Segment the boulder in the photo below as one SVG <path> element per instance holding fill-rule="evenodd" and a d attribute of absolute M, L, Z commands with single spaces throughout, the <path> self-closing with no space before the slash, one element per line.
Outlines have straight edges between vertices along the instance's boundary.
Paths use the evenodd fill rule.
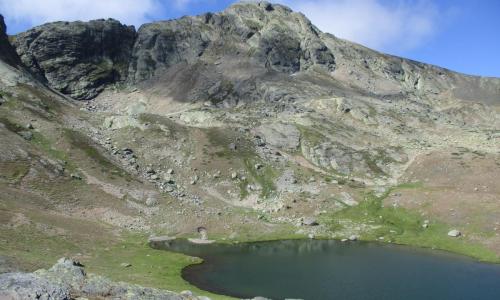
<path fill-rule="evenodd" d="M 342 192 L 341 194 L 342 198 L 342 202 L 348 206 L 355 206 L 359 204 L 350 194 L 346 192 Z"/>
<path fill-rule="evenodd" d="M 0 299 L 71 299 L 69 287 L 56 284 L 33 274 L 17 273 L 8 273 L 0 275 Z"/>
<path fill-rule="evenodd" d="M 299 147 L 300 143 L 300 132 L 295 126 L 291 124 L 277 123 L 268 124 L 262 125 L 255 129 L 255 133 L 263 139 L 265 143 L 277 148 L 287 150 L 295 150 Z"/>
<path fill-rule="evenodd" d="M 458 230 L 454 229 L 452 231 L 451 229 L 448 233 L 448 236 L 453 237 L 457 237 L 461 236 L 461 232 Z"/>
<path fill-rule="evenodd" d="M 306 217 L 302 219 L 301 224 L 305 226 L 315 226 L 319 225 L 319 224 L 315 218 L 311 217 Z"/>
<path fill-rule="evenodd" d="M 159 201 L 158 200 L 156 197 L 152 196 L 147 198 L 145 204 L 150 207 L 155 206 L 157 205 Z"/>

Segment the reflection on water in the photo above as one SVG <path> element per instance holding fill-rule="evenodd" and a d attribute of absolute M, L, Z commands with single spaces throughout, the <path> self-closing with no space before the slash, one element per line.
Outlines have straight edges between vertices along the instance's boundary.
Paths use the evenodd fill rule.
<path fill-rule="evenodd" d="M 295 298 L 312 299 L 500 299 L 500 266 L 480 263 L 467 258 L 442 252 L 375 243 L 353 242 L 343 243 L 331 240 L 297 240 L 248 243 L 233 245 L 210 244 L 206 245 L 195 245 L 183 240 L 175 240 L 163 243 L 153 243 L 153 247 L 205 258 L 204 264 L 190 266 L 183 271 L 183 278 L 202 289 L 218 293 L 239 297 L 265 296 L 274 299 Z"/>

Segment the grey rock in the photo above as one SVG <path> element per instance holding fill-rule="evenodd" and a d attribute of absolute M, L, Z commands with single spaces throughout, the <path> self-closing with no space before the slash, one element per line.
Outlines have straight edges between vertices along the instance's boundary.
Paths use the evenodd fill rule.
<path fill-rule="evenodd" d="M 319 224 L 315 218 L 311 217 L 306 217 L 304 218 L 303 218 L 301 222 L 303 224 L 301 225 L 310 226 L 315 226 L 319 225 Z"/>
<path fill-rule="evenodd" d="M 4 21 L 4 17 L 0 14 L 0 60 L 5 62 L 12 66 L 18 67 L 22 65 L 21 61 L 18 56 L 15 50 L 11 45 L 9 38 L 6 32 L 7 28 Z"/>
<path fill-rule="evenodd" d="M 457 237 L 461 236 L 461 232 L 458 230 L 454 229 L 452 231 L 451 229 L 448 233 L 448 236 L 453 237 Z"/>
<path fill-rule="evenodd" d="M 117 21 L 112 19 L 104 20 L 100 19 L 88 22 L 55 22 L 39 26 L 15 36 L 14 46 L 22 61 L 32 72 L 45 80 L 54 88 L 65 94 L 77 99 L 90 99 L 94 97 L 108 84 L 114 83 L 126 78 L 129 59 L 135 39 L 135 29 L 121 24 Z"/>
<path fill-rule="evenodd" d="M 0 299 L 36 299 L 45 300 L 58 299 L 62 300 L 71 299 L 70 291 L 67 287 L 56 284 L 32 274 L 18 273 L 8 273 L 0 275 Z"/>
<path fill-rule="evenodd" d="M 145 204 L 146 202 L 146 205 L 150 207 L 155 206 L 158 204 L 158 199 L 156 197 L 152 196 L 147 198 Z"/>
<path fill-rule="evenodd" d="M 342 202 L 347 205 L 350 206 L 355 206 L 359 204 L 350 194 L 346 192 L 342 192 L 341 194 L 342 198 Z"/>
<path fill-rule="evenodd" d="M 33 139 L 33 133 L 30 131 L 20 131 L 18 134 L 26 140 L 29 141 Z"/>
<path fill-rule="evenodd" d="M 276 123 L 269 124 L 263 125 L 255 129 L 255 131 L 258 135 L 262 137 L 265 143 L 277 148 L 288 150 L 294 150 L 298 148 L 300 144 L 300 132 L 294 125 L 290 124 Z"/>
<path fill-rule="evenodd" d="M 82 178 L 80 174 L 76 173 L 72 173 L 71 172 L 70 177 L 77 180 L 82 180 Z"/>
<path fill-rule="evenodd" d="M 6 273 L 0 275 L 0 299 L 19 299 L 64 300 L 74 299 L 74 295 L 81 297 L 111 299 L 154 299 L 175 300 L 198 299 L 191 293 L 178 294 L 169 291 L 143 287 L 131 284 L 120 282 L 116 283 L 104 277 L 86 273 L 82 265 L 72 260 L 63 258 L 58 261 L 53 267 L 48 270 L 39 270 L 33 273 Z"/>

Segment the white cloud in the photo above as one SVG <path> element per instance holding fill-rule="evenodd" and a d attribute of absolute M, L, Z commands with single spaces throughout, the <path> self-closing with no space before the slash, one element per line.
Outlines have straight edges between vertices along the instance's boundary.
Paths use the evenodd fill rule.
<path fill-rule="evenodd" d="M 444 15 L 428 0 L 398 0 L 392 1 L 376 0 L 275 0 L 291 7 L 295 10 L 300 11 L 310 18 L 312 22 L 322 30 L 382 51 L 403 51 L 417 47 L 433 36 L 436 32 Z M 87 20 L 101 18 L 115 18 L 126 24 L 138 26 L 144 23 L 163 18 L 166 13 L 173 11 L 189 13 L 190 5 L 204 3 L 214 4 L 216 0 L 0 0 L 0 12 L 5 16 L 10 27 L 27 28 L 47 22 L 63 20 L 71 21 L 76 20 Z"/>
<path fill-rule="evenodd" d="M 394 1 L 390 4 L 377 0 L 283 0 L 282 2 L 295 10 L 303 12 L 311 21 L 323 31 L 331 33 L 339 37 L 356 42 L 375 49 L 386 51 L 399 51 L 410 50 L 419 46 L 437 33 L 440 20 L 444 15 L 437 7 L 428 1 L 422 0 L 404 0 Z"/>
<path fill-rule="evenodd" d="M 48 22 L 64 20 L 68 21 L 79 20 L 83 21 L 101 18 L 114 18 L 119 20 L 124 23 L 138 26 L 147 21 L 161 10 L 161 1 L 157 0 L 53 0 L 0 0 L 0 12 L 7 18 L 10 23 L 37 25 Z M 182 0 L 171 0 L 177 2 Z"/>

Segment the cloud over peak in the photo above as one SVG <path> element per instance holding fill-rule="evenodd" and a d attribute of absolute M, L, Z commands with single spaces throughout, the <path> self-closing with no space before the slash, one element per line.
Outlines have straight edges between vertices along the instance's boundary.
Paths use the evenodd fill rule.
<path fill-rule="evenodd" d="M 93 19 L 106 18 L 114 18 L 119 20 L 124 23 L 138 26 L 145 22 L 162 8 L 159 0 L 143 0 L 139 1 L 135 0 L 45 0 L 41 1 L 37 0 L 0 0 L 0 10 L 4 15 L 10 24 L 25 24 L 33 26 L 48 22 L 64 20 L 70 21 L 79 20 L 85 21 Z"/>
<path fill-rule="evenodd" d="M 343 38 L 383 51 L 392 52 L 398 52 L 410 50 L 417 48 L 434 36 L 448 15 L 428 0 L 275 0 L 305 14 L 317 26 L 322 30 Z M 14 31 L 27 28 L 48 22 L 63 20 L 69 21 L 80 20 L 84 21 L 101 18 L 114 18 L 126 24 L 139 26 L 143 23 L 166 18 L 181 13 L 191 14 L 205 7 L 213 7 L 218 0 L 45 0 L 0 0 L 0 11 L 5 17 L 8 24 L 14 27 Z M 225 0 L 226 4 L 231 1 Z"/>
<path fill-rule="evenodd" d="M 339 37 L 353 41 L 378 50 L 408 50 L 419 46 L 434 35 L 437 31 L 439 21 L 443 14 L 435 5 L 428 1 L 413 0 L 405 1 L 401 0 L 391 2 L 379 0 L 285 0 L 280 1 L 296 10 L 303 12 L 312 22 L 322 30 L 333 34 Z"/>

